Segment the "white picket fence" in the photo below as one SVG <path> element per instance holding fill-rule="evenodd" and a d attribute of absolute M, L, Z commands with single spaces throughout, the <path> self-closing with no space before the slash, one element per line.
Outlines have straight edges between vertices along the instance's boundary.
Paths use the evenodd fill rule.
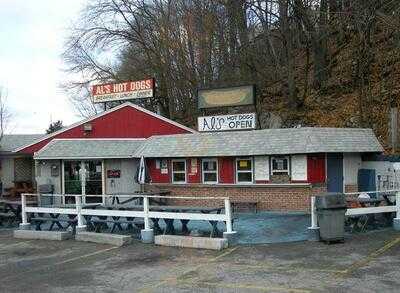
<path fill-rule="evenodd" d="M 21 226 L 29 226 L 28 217 L 28 213 L 64 214 L 77 215 L 77 228 L 82 229 L 86 228 L 85 223 L 84 216 L 88 215 L 95 216 L 125 217 L 140 218 L 144 218 L 144 230 L 151 229 L 150 223 L 150 219 L 154 218 L 163 219 L 191 220 L 214 221 L 226 222 L 226 233 L 234 233 L 232 225 L 232 216 L 230 199 L 227 197 L 195 197 L 173 196 L 143 195 L 138 194 L 132 195 L 118 195 L 118 197 L 125 198 L 129 198 L 136 197 L 143 198 L 143 210 L 120 210 L 96 209 L 86 208 L 92 204 L 86 204 L 83 206 L 83 198 L 94 197 L 99 197 L 91 195 L 53 194 L 49 195 L 39 194 L 21 194 L 22 211 L 21 215 L 22 221 Z M 207 213 L 181 212 L 170 212 L 152 211 L 149 205 L 149 198 L 177 199 L 182 200 L 215 201 L 224 202 L 223 213 L 219 214 Z M 52 196 L 61 198 L 64 203 L 66 197 L 75 197 L 75 208 L 53 207 L 27 206 L 26 201 L 27 196 L 35 197 Z M 102 195 L 103 198 L 114 197 L 117 195 Z M 96 206 L 101 205 L 99 202 Z"/>
<path fill-rule="evenodd" d="M 362 193 L 370 194 L 391 193 L 395 194 L 396 200 L 396 205 L 389 205 L 374 207 L 348 208 L 345 215 L 348 216 L 360 215 L 371 214 L 383 213 L 396 212 L 396 219 L 400 219 L 400 190 L 383 190 L 379 191 L 359 192 L 345 193 L 346 196 L 353 196 L 358 195 Z M 315 203 L 315 195 L 311 199 L 311 224 L 310 229 L 318 229 L 317 216 L 316 208 Z"/>

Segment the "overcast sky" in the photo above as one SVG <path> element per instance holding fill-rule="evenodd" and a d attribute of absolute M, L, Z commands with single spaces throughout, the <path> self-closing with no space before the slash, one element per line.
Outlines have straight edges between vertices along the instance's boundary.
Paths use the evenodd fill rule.
<path fill-rule="evenodd" d="M 48 126 L 51 120 L 62 120 L 67 125 L 79 120 L 67 97 L 59 87 L 65 76 L 62 70 L 64 66 L 60 55 L 63 49 L 64 40 L 68 35 L 67 29 L 73 21 L 77 19 L 79 12 L 85 4 L 86 0 L 0 0 L 0 85 L 7 89 L 7 102 L 13 114 L 12 123 L 7 132 L 14 133 L 43 133 Z"/>

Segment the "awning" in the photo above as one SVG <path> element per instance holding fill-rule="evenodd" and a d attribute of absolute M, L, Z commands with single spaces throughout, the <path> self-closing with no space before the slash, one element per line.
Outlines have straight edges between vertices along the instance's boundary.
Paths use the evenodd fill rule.
<path fill-rule="evenodd" d="M 119 158 L 128 158 L 137 157 L 133 155 L 137 149 L 144 143 L 144 139 L 54 139 L 38 152 L 34 154 L 34 159 L 38 160 L 55 159 L 96 159 Z"/>

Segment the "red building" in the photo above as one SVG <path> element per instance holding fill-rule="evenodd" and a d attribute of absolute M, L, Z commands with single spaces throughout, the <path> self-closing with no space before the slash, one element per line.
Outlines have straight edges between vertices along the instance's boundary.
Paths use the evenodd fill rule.
<path fill-rule="evenodd" d="M 17 149 L 17 153 L 34 156 L 36 163 L 35 171 L 36 185 L 52 184 L 56 193 L 79 193 L 82 189 L 78 174 L 79 166 L 83 163 L 89 174 L 86 189 L 88 194 L 111 194 L 132 193 L 138 190 L 138 186 L 133 179 L 135 175 L 139 158 L 145 157 L 152 181 L 146 188 L 170 190 L 173 195 L 216 196 L 229 196 L 233 202 L 256 203 L 259 209 L 278 210 L 308 210 L 310 196 L 321 191 L 348 191 L 357 189 L 357 174 L 362 165 L 361 155 L 365 153 L 377 153 L 383 150 L 371 129 L 304 128 L 282 129 L 271 129 L 235 132 L 201 133 L 132 104 L 126 103 L 117 107 L 52 134 L 40 138 Z"/>

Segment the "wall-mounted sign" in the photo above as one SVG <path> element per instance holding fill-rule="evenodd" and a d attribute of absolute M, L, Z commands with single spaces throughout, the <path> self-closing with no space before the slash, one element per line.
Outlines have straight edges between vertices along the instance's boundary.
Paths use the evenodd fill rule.
<path fill-rule="evenodd" d="M 147 80 L 133 81 L 129 81 L 118 83 L 112 83 L 106 84 L 94 85 L 92 89 L 92 98 L 94 103 L 99 103 L 111 101 L 124 100 L 153 97 L 154 93 L 154 79 L 145 79 Z"/>
<path fill-rule="evenodd" d="M 168 174 L 168 161 L 164 159 L 162 160 L 161 160 L 160 164 L 161 172 L 159 173 L 164 174 Z"/>
<path fill-rule="evenodd" d="M 198 117 L 198 131 L 204 132 L 205 131 L 218 131 L 255 129 L 256 120 L 255 119 L 255 113 L 248 113 L 246 114 L 240 114 L 226 115 L 214 116 Z"/>
<path fill-rule="evenodd" d="M 107 178 L 120 178 L 121 176 L 121 170 L 107 170 Z"/>
<path fill-rule="evenodd" d="M 198 109 L 209 108 L 227 106 L 232 106 L 253 105 L 255 100 L 255 86 L 252 85 L 248 86 L 243 86 L 226 88 L 198 90 Z"/>

